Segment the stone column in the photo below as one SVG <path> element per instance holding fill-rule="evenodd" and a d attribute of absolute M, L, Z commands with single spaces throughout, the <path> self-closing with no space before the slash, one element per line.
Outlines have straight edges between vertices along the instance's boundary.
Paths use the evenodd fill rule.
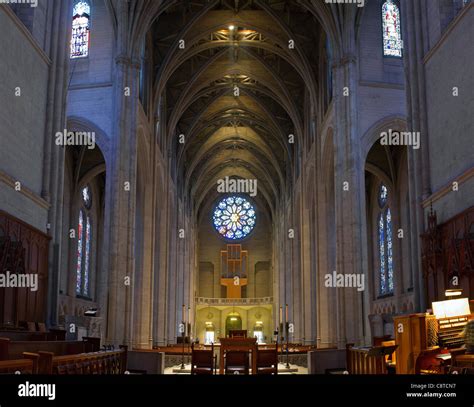
<path fill-rule="evenodd" d="M 135 262 L 136 266 L 134 282 L 134 295 L 133 299 L 134 307 L 134 347 L 144 349 L 151 347 L 151 319 L 152 313 L 149 305 L 153 303 L 152 298 L 153 277 L 152 268 L 153 253 L 152 246 L 152 228 L 154 216 L 150 197 L 148 192 L 151 186 L 149 183 L 149 177 L 141 169 L 138 174 L 137 185 L 140 191 L 137 195 L 136 226 L 135 255 Z"/>
<path fill-rule="evenodd" d="M 302 229 L 301 234 L 301 270 L 302 302 L 301 306 L 302 310 L 302 316 L 301 321 L 302 325 L 302 339 L 305 344 L 314 344 L 315 340 L 315 330 L 316 326 L 315 322 L 316 310 L 315 275 L 316 263 L 316 259 L 314 251 L 314 230 L 315 226 L 314 222 L 313 211 L 311 207 L 314 202 L 313 197 L 314 192 L 312 188 L 308 191 L 305 186 L 302 190 L 303 194 L 301 206 L 301 225 Z M 303 185 L 309 185 L 304 181 Z M 314 181 L 308 180 L 312 183 Z"/>
<path fill-rule="evenodd" d="M 49 69 L 49 80 L 46 113 L 46 124 L 44 138 L 43 176 L 42 197 L 51 204 L 48 215 L 49 232 L 52 238 L 48 258 L 48 285 L 47 308 L 47 323 L 51 326 L 57 325 L 58 321 L 59 278 L 61 259 L 61 246 L 68 243 L 69 236 L 63 236 L 63 205 L 65 148 L 55 145 L 55 132 L 63 131 L 66 126 L 66 102 L 69 74 L 69 62 L 68 45 L 70 37 L 70 19 L 71 1 L 67 0 L 58 5 L 48 2 L 46 31 L 47 30 L 46 50 L 52 62 Z"/>
<path fill-rule="evenodd" d="M 318 346 L 323 347 L 336 346 L 338 311 L 336 304 L 339 293 L 337 289 L 329 288 L 325 286 L 325 275 L 332 272 L 336 269 L 335 265 L 336 251 L 335 245 L 334 188 L 334 169 L 322 167 L 318 175 L 318 191 L 317 232 L 316 236 L 317 240 L 317 256 L 316 293 L 317 331 L 317 342 Z M 333 143 L 332 136 L 329 142 Z M 330 153 L 333 154 L 333 149 L 330 149 Z M 328 160 L 331 164 L 334 160 Z"/>
<path fill-rule="evenodd" d="M 273 308 L 273 321 L 272 331 L 278 329 L 279 319 L 280 293 L 280 278 L 279 269 L 280 271 L 279 260 L 280 259 L 279 250 L 280 230 L 278 221 L 274 219 L 273 223 L 272 256 L 271 272 L 272 278 L 272 286 Z"/>
<path fill-rule="evenodd" d="M 132 302 L 134 278 L 134 259 L 136 192 L 136 171 L 137 167 L 136 158 L 137 151 L 136 130 L 136 116 L 138 100 L 139 64 L 133 61 L 128 57 L 123 55 L 116 58 L 114 92 L 112 147 L 109 158 L 111 164 L 106 179 L 106 213 L 104 241 L 104 252 L 106 256 L 104 268 L 108 273 L 108 298 L 101 296 L 101 312 L 107 312 L 107 324 L 106 343 L 131 345 L 132 336 Z M 131 285 L 126 285 L 128 279 Z"/>
<path fill-rule="evenodd" d="M 178 331 L 178 325 L 181 320 L 181 309 L 182 305 L 179 301 L 178 296 L 178 277 L 177 258 L 178 236 L 178 222 L 177 224 L 178 211 L 174 186 L 172 186 L 172 180 L 168 178 L 171 185 L 168 198 L 169 202 L 168 219 L 167 251 L 166 255 L 168 259 L 168 266 L 166 270 L 167 276 L 167 300 L 166 304 L 167 310 L 167 343 L 170 344 L 176 343 L 176 338 Z"/>
<path fill-rule="evenodd" d="M 167 221 L 168 207 L 168 200 L 162 198 L 167 195 L 161 194 L 158 203 L 154 210 L 157 212 L 155 225 L 156 228 L 154 254 L 155 252 L 154 276 L 154 298 L 153 319 L 154 345 L 159 346 L 166 346 L 167 319 L 166 317 L 167 291 L 167 286 L 168 282 L 167 271 L 168 261 L 167 257 L 168 233 Z M 157 187 L 157 190 L 163 193 L 165 186 Z M 158 180 L 161 178 L 158 176 Z"/>
<path fill-rule="evenodd" d="M 357 129 L 357 67 L 355 55 L 346 54 L 334 68 L 334 74 L 335 94 L 334 98 L 336 123 L 335 136 L 335 181 L 336 247 L 336 272 L 343 274 L 365 275 L 365 283 L 367 283 L 366 272 L 367 268 L 366 253 L 366 240 L 363 232 L 365 219 L 364 212 L 364 167 L 361 159 L 359 135 Z M 365 321 L 362 306 L 362 294 L 355 287 L 335 288 L 338 293 L 337 311 L 339 316 L 338 325 L 338 345 L 342 348 L 347 342 L 359 343 L 363 342 L 363 325 Z"/>
<path fill-rule="evenodd" d="M 431 193 L 429 159 L 429 139 L 427 123 L 425 77 L 423 58 L 427 50 L 428 38 L 426 28 L 427 5 L 425 1 L 419 2 L 401 2 L 401 18 L 404 47 L 404 56 L 407 103 L 407 130 L 411 132 L 420 132 L 420 150 L 408 149 L 408 174 L 409 186 L 411 237 L 412 249 L 412 268 L 414 276 L 415 306 L 418 311 L 424 311 L 426 307 L 421 262 L 421 244 L 419 236 L 424 230 L 424 213 L 420 202 L 429 197 Z"/>

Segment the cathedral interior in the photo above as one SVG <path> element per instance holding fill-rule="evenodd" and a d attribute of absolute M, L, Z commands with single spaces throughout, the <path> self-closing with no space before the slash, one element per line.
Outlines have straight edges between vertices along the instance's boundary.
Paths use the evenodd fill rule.
<path fill-rule="evenodd" d="M 474 5 L 468 0 L 374 0 L 346 1 L 296 0 L 38 0 L 0 3 L 0 353 L 0 373 L 22 371 L 47 374 L 131 373 L 136 374 L 413 374 L 474 373 L 474 78 L 473 71 Z"/>

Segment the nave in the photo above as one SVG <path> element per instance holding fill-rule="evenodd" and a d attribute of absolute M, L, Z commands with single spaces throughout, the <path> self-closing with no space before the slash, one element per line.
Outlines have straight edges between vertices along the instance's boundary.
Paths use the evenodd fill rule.
<path fill-rule="evenodd" d="M 332 2 L 309 0 L 66 0 L 38 0 L 37 8 L 27 4 L 0 4 L 0 52 L 8 63 L 0 64 L 1 90 L 0 117 L 0 372 L 57 375 L 334 375 L 473 374 L 474 364 L 474 185 L 471 50 L 464 42 L 473 36 L 473 3 L 465 0 Z"/>

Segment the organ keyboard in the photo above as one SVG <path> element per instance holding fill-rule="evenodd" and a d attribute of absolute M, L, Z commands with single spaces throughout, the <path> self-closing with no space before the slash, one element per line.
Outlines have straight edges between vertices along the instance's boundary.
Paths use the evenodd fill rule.
<path fill-rule="evenodd" d="M 433 326 L 436 331 L 435 333 L 438 339 L 438 345 L 442 348 L 452 348 L 461 347 L 464 343 L 464 339 L 462 333 L 468 321 L 468 316 L 459 316 L 455 317 L 445 318 L 438 319 L 438 324 L 434 324 Z"/>

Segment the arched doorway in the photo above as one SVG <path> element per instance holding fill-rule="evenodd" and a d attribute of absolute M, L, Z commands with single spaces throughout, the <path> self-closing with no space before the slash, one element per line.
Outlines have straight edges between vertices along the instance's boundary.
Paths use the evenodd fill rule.
<path fill-rule="evenodd" d="M 205 335 L 205 344 L 208 345 L 213 344 L 215 341 L 215 328 L 213 323 L 211 322 L 206 322 Z"/>
<path fill-rule="evenodd" d="M 226 337 L 230 336 L 229 335 L 229 331 L 234 330 L 242 330 L 242 320 L 239 314 L 235 312 L 233 312 L 227 316 L 225 324 L 225 329 Z"/>
<path fill-rule="evenodd" d="M 263 326 L 263 322 L 261 321 L 257 321 L 254 327 L 253 334 L 253 336 L 257 339 L 257 343 L 262 344 L 264 343 L 264 339 Z"/>

